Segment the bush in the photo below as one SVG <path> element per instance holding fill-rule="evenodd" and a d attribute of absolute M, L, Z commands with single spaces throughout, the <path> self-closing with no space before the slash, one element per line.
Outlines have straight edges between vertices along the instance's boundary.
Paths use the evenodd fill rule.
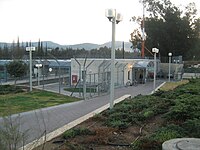
<path fill-rule="evenodd" d="M 145 136 L 147 137 L 143 137 L 139 140 L 132 144 L 132 149 L 135 150 L 160 150 L 162 149 L 161 146 L 162 143 L 157 142 L 159 141 L 153 140 L 152 138 Z"/>
<path fill-rule="evenodd" d="M 181 99 L 176 100 L 175 105 L 176 106 L 171 107 L 171 108 L 168 113 L 165 114 L 165 118 L 173 121 L 179 121 L 183 122 L 187 120 L 188 119 L 197 118 L 195 117 L 200 117 L 200 101 L 199 97 L 193 96 L 191 97 L 185 97 Z"/>
<path fill-rule="evenodd" d="M 23 91 L 22 87 L 18 86 L 10 85 L 0 85 L 0 95 L 8 94 L 13 93 L 18 93 L 23 92 Z"/>
<path fill-rule="evenodd" d="M 2 120 L 3 121 L 0 127 L 0 149 L 3 150 L 17 150 L 19 146 L 24 146 L 25 143 L 28 136 L 28 130 L 22 132 L 20 131 L 20 127 L 21 127 L 23 123 L 21 123 L 21 118 L 19 114 L 17 117 L 13 119 L 11 116 L 3 117 Z"/>
<path fill-rule="evenodd" d="M 180 127 L 176 125 L 172 124 L 165 127 L 163 127 L 159 129 L 154 133 L 150 134 L 147 136 L 143 137 L 136 142 L 131 146 L 133 146 L 133 150 L 161 150 L 162 148 L 161 146 L 163 142 L 168 140 L 171 139 L 181 137 L 185 135 L 183 131 L 185 131 Z"/>
<path fill-rule="evenodd" d="M 154 116 L 154 111 L 150 110 L 146 110 L 148 111 L 145 111 L 143 115 L 144 115 L 145 118 L 149 118 Z"/>
<path fill-rule="evenodd" d="M 71 129 L 67 131 L 63 134 L 63 138 L 66 139 L 73 138 L 78 135 L 88 135 L 93 134 L 93 132 L 86 128 L 74 128 L 76 129 Z"/>
<path fill-rule="evenodd" d="M 200 138 L 200 120 L 196 118 L 189 120 L 187 120 L 183 125 L 183 127 L 184 129 L 190 137 L 193 137 Z"/>
<path fill-rule="evenodd" d="M 175 138 L 179 138 L 184 136 L 185 134 L 184 135 L 184 130 L 180 127 L 176 125 L 172 124 L 168 125 L 159 129 L 153 134 L 152 133 L 152 137 L 153 139 L 162 143 L 165 141 Z"/>
<path fill-rule="evenodd" d="M 116 120 L 109 120 L 111 121 L 107 122 L 107 125 L 114 128 L 124 129 L 128 127 L 128 123 L 126 121 Z"/>

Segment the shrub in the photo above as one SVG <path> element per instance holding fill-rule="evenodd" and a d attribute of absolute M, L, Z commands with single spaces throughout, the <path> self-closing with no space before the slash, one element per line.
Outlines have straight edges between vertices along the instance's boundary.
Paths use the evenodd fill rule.
<path fill-rule="evenodd" d="M 163 148 L 161 146 L 163 142 L 168 140 L 171 139 L 181 137 L 185 135 L 182 128 L 176 125 L 172 124 L 165 127 L 163 127 L 159 129 L 154 133 L 150 134 L 147 136 L 143 137 L 134 143 L 133 144 L 133 150 L 159 150 Z"/>
<path fill-rule="evenodd" d="M 128 127 L 128 123 L 124 121 L 118 120 L 110 120 L 111 121 L 107 122 L 107 125 L 114 128 L 124 129 Z"/>
<path fill-rule="evenodd" d="M 1 120 L 3 121 L 0 128 L 0 149 L 3 150 L 18 150 L 16 149 L 20 146 L 24 146 L 25 143 L 28 136 L 28 130 L 21 132 L 20 129 L 21 125 L 22 127 L 21 118 L 19 114 L 16 118 L 13 118 L 10 116 L 5 117 Z"/>
<path fill-rule="evenodd" d="M 151 138 L 146 136 L 147 137 L 143 137 L 139 140 L 132 144 L 132 149 L 135 150 L 159 150 L 163 149 L 161 147 L 161 143 Z"/>
<path fill-rule="evenodd" d="M 74 128 L 76 129 L 71 129 L 67 131 L 63 134 L 63 138 L 66 139 L 73 138 L 78 135 L 88 135 L 93 134 L 93 132 L 86 128 Z"/>
<path fill-rule="evenodd" d="M 199 97 L 193 96 L 191 97 L 185 97 L 179 100 L 179 99 L 176 100 L 175 105 L 176 106 L 171 107 L 171 108 L 168 113 L 165 114 L 165 118 L 171 120 L 184 122 L 185 121 L 188 119 L 191 119 L 196 117 L 200 117 L 200 101 Z"/>
<path fill-rule="evenodd" d="M 8 94 L 12 93 L 16 93 L 23 92 L 23 91 L 22 87 L 18 86 L 10 85 L 0 85 L 0 95 Z"/>
<path fill-rule="evenodd" d="M 176 125 L 172 124 L 171 124 L 169 125 L 168 125 L 159 129 L 153 134 L 152 135 L 151 137 L 155 140 L 160 142 L 163 143 L 163 142 L 174 138 L 178 138 L 184 136 L 184 130 L 180 127 Z"/>
<path fill-rule="evenodd" d="M 189 120 L 187 120 L 183 125 L 183 127 L 185 131 L 186 131 L 189 136 L 199 138 L 200 136 L 200 120 L 196 118 L 193 119 Z"/>
<path fill-rule="evenodd" d="M 154 111 L 150 110 L 146 110 L 148 111 L 145 111 L 143 115 L 144 115 L 145 118 L 149 118 L 154 116 Z"/>

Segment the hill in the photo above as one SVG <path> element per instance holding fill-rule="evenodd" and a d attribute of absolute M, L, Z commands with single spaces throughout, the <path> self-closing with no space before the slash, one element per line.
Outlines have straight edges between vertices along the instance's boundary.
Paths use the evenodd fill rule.
<path fill-rule="evenodd" d="M 105 46 L 109 48 L 111 47 L 111 42 L 107 42 L 103 44 L 86 43 L 83 43 L 71 45 L 63 45 L 50 41 L 40 41 L 43 43 L 43 47 L 52 48 L 57 48 L 57 47 L 61 49 L 62 48 L 64 48 L 81 49 L 89 50 L 94 49 L 99 49 L 101 47 L 105 47 Z M 0 42 L 0 48 L 4 48 L 5 46 L 10 47 L 14 44 L 12 43 L 10 43 Z M 125 51 L 129 51 L 131 50 L 130 46 L 131 48 L 131 43 L 129 42 L 124 42 L 125 48 Z M 115 44 L 116 49 L 122 49 L 122 44 L 123 42 L 121 41 L 116 41 L 116 46 Z M 38 46 L 38 42 L 31 42 L 32 46 L 36 47 Z M 19 46 L 23 46 L 26 47 L 26 43 L 28 42 L 23 42 L 19 44 L 21 45 Z M 16 43 L 15 44 L 16 46 Z"/>

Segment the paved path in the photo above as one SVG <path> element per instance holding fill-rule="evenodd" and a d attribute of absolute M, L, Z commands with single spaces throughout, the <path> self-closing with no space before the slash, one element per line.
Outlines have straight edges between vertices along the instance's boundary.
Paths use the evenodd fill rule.
<path fill-rule="evenodd" d="M 105 95 L 103 96 L 97 97 L 90 99 L 84 101 L 84 100 L 77 102 L 55 106 L 38 110 L 22 113 L 20 114 L 21 130 L 23 132 L 27 130 L 28 137 L 25 142 L 26 144 L 31 142 L 36 139 L 42 136 L 46 128 L 47 133 L 49 133 L 77 119 L 106 104 L 109 103 L 109 95 Z M 139 86 L 133 87 L 135 86 L 126 87 L 115 89 L 115 99 L 116 99 L 126 94 L 130 94 L 133 97 L 139 94 L 146 95 L 151 93 L 153 89 L 153 82 L 148 82 L 150 83 L 142 84 L 137 85 Z M 157 86 L 164 82 L 162 81 L 157 81 Z M 15 118 L 19 115 L 14 115 L 11 117 Z M 0 124 L 2 124 L 2 118 L 0 118 Z"/>

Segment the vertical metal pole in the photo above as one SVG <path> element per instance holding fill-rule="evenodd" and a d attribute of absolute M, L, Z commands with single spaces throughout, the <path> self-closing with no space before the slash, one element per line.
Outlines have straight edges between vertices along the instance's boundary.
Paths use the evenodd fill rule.
<path fill-rule="evenodd" d="M 156 62 L 156 51 L 154 54 L 154 80 L 153 89 L 155 93 L 156 78 L 156 67 L 157 69 Z"/>
<path fill-rule="evenodd" d="M 83 78 L 83 97 L 85 101 L 86 99 L 86 69 L 84 65 Z"/>
<path fill-rule="evenodd" d="M 38 88 L 40 84 L 39 77 L 39 67 L 37 68 L 38 76 Z"/>
<path fill-rule="evenodd" d="M 171 56 L 169 56 L 169 76 L 168 74 L 169 78 L 169 83 L 170 81 L 170 76 L 171 72 L 170 74 L 171 68 Z"/>
<path fill-rule="evenodd" d="M 59 95 L 61 92 L 61 84 L 60 73 L 61 75 L 60 63 L 58 63 L 59 65 Z M 58 61 L 57 60 L 57 62 L 58 62 Z"/>
<path fill-rule="evenodd" d="M 91 81 L 91 72 L 89 76 L 90 80 L 90 98 L 91 96 L 91 87 L 93 87 Z"/>
<path fill-rule="evenodd" d="M 124 49 L 125 45 L 124 47 L 124 40 L 122 45 L 123 57 L 124 60 L 125 56 L 125 47 Z"/>
<path fill-rule="evenodd" d="M 113 17 L 112 24 L 112 43 L 111 58 L 111 78 L 110 93 L 110 109 L 112 109 L 114 104 L 114 79 L 115 63 L 115 33 L 116 17 L 116 9 L 115 11 L 115 16 Z"/>
<path fill-rule="evenodd" d="M 30 47 L 29 54 L 29 61 L 30 67 L 29 65 L 30 75 L 30 93 L 32 90 L 32 51 Z"/>
<path fill-rule="evenodd" d="M 144 54 L 145 44 L 145 9 L 144 0 L 143 1 L 143 15 L 142 28 L 142 45 L 141 54 L 142 58 L 144 58 Z"/>
<path fill-rule="evenodd" d="M 43 75 L 43 91 L 44 89 L 44 63 L 42 63 L 43 71 L 42 69 Z"/>

